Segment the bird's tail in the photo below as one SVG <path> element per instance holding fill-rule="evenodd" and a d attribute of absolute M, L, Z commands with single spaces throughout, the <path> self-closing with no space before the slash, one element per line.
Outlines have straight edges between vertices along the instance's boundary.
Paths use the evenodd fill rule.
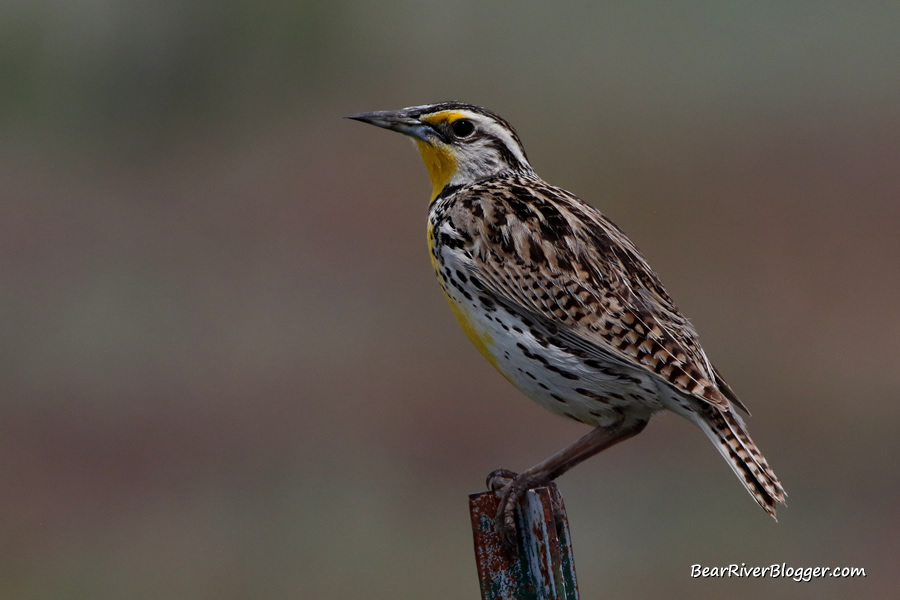
<path fill-rule="evenodd" d="M 750 437 L 742 420 L 734 411 L 723 411 L 713 406 L 705 404 L 696 413 L 695 420 L 711 440 L 756 501 L 768 514 L 775 518 L 777 504 L 785 502 L 786 493 L 778 479 L 764 457 Z"/>

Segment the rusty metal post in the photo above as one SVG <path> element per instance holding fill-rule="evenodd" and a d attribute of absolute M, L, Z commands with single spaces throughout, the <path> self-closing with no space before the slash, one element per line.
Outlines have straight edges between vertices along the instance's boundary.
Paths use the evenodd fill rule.
<path fill-rule="evenodd" d="M 505 550 L 494 518 L 498 504 L 498 495 L 492 491 L 470 495 L 469 500 L 477 566 L 482 600 L 578 600 L 578 592 L 569 529 L 562 498 L 555 484 L 527 491 L 516 514 L 519 535 L 516 555 L 512 556 Z"/>

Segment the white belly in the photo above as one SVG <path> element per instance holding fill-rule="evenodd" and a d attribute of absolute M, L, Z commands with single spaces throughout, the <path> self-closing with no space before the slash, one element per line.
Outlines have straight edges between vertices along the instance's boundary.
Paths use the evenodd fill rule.
<path fill-rule="evenodd" d="M 452 308 L 467 335 L 487 359 L 512 383 L 528 396 L 552 412 L 595 426 L 617 421 L 623 414 L 636 412 L 647 415 L 663 407 L 656 397 L 656 387 L 649 374 L 615 364 L 597 364 L 598 361 L 588 361 L 541 337 L 541 333 L 530 329 L 520 317 L 495 304 L 493 311 L 488 311 L 478 302 L 476 289 L 470 292 L 471 302 L 451 286 L 445 290 Z"/>

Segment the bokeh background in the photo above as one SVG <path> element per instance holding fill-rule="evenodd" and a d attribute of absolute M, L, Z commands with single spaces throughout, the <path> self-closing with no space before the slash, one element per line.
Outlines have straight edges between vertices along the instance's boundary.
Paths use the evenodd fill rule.
<path fill-rule="evenodd" d="M 494 467 L 526 468 L 584 433 L 585 427 L 546 414 L 494 373 L 460 333 L 433 279 L 424 241 L 429 183 L 417 153 L 400 136 L 341 119 L 344 114 L 455 99 L 489 106 L 516 124 L 538 173 L 600 207 L 636 241 L 701 334 L 706 349 L 754 414 L 748 425 L 791 495 L 776 524 L 759 510 L 703 435 L 674 416 L 658 416 L 644 434 L 580 466 L 560 480 L 572 526 L 582 598 L 898 598 L 900 319 L 898 313 L 900 238 L 900 5 L 889 2 L 409 2 L 94 0 L 6 0 L 0 9 L 0 597 L 9 599 L 478 598 L 466 500 Z M 865 580 L 691 580 L 690 565 L 784 564 L 864 567 Z"/>

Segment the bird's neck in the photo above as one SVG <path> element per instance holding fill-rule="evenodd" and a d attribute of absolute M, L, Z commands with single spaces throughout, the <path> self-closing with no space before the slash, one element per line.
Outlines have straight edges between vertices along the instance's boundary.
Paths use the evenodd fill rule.
<path fill-rule="evenodd" d="M 457 172 L 458 164 L 455 154 L 448 146 L 439 143 L 435 144 L 416 139 L 415 141 L 428 171 L 433 188 L 432 201 L 436 198 Z"/>

